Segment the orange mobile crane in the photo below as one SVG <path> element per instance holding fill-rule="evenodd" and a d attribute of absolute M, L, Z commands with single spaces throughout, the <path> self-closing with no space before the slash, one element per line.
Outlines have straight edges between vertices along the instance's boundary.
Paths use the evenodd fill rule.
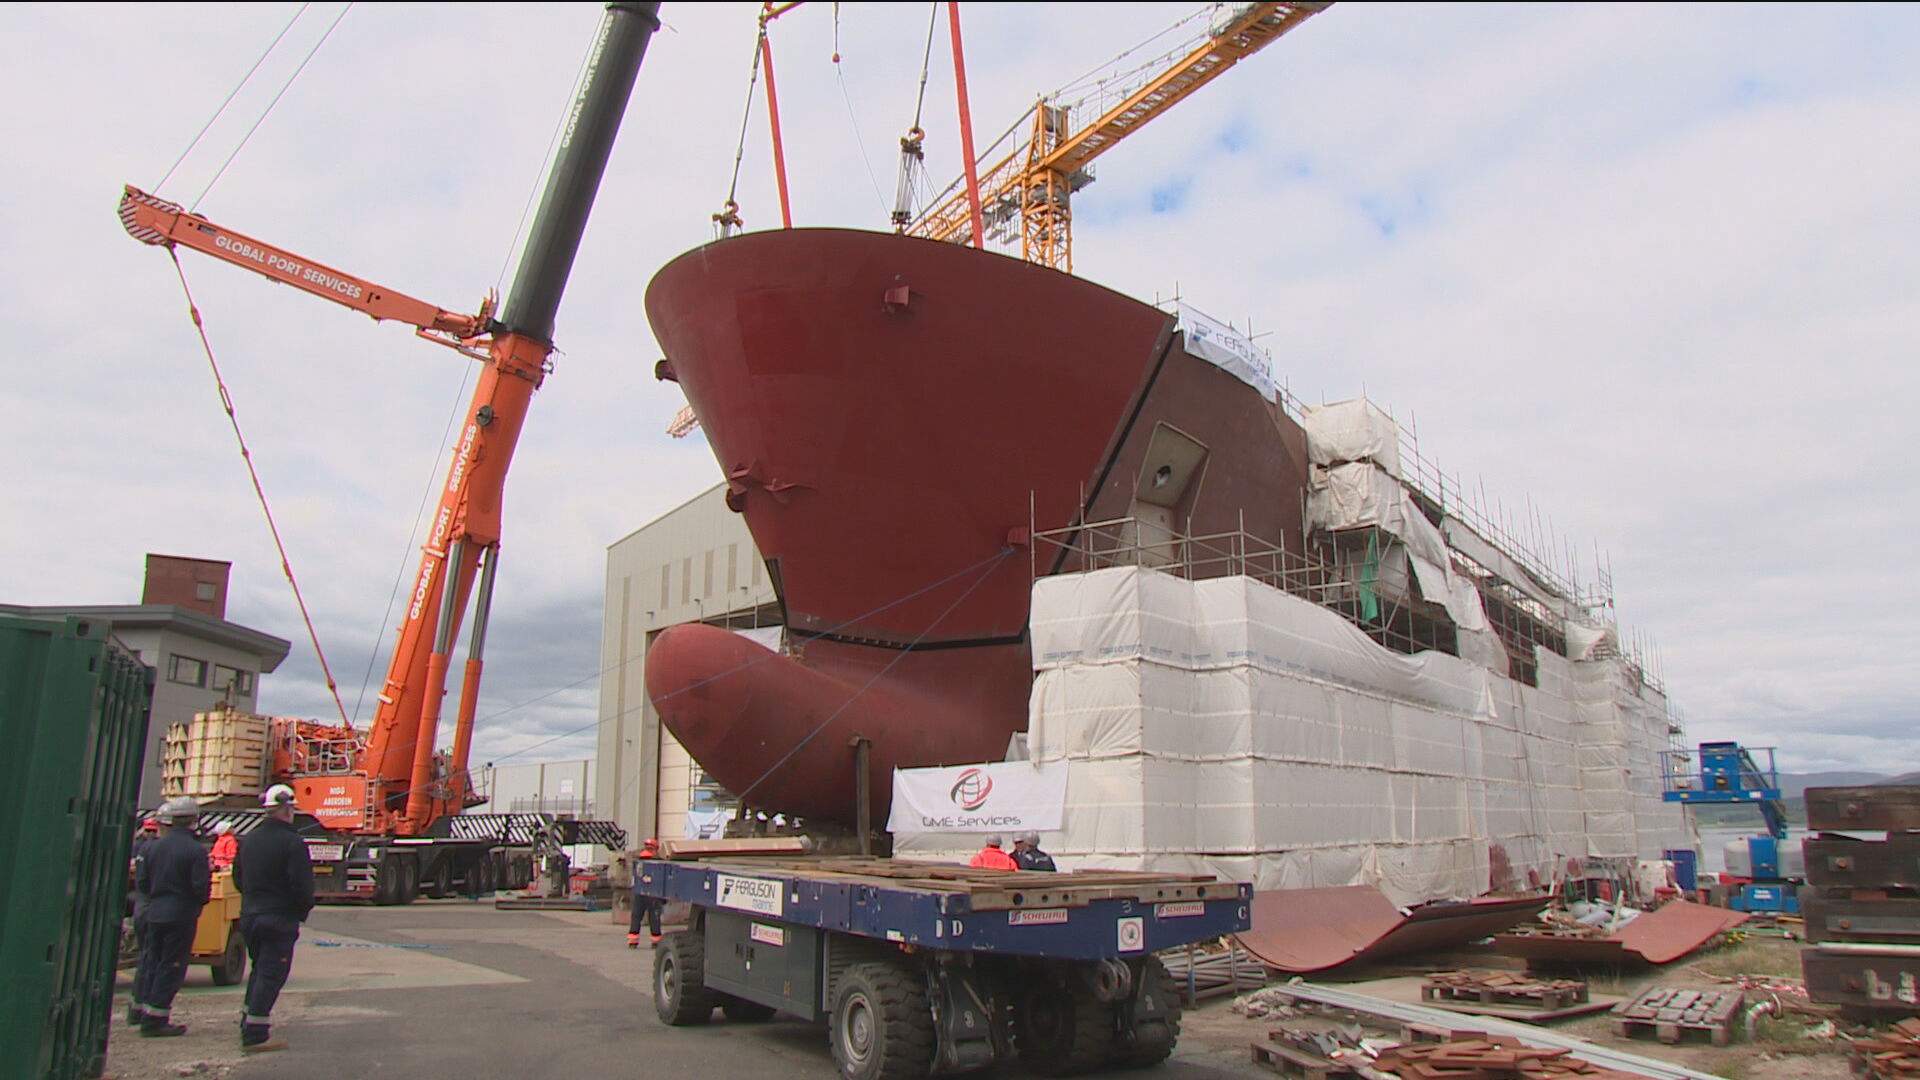
<path fill-rule="evenodd" d="M 298 806 L 325 831 L 309 838 L 322 894 L 407 902 L 424 886 L 434 892 L 522 885 L 531 877 L 532 847 L 576 840 L 621 844 L 613 825 L 556 836 L 555 823 L 538 815 L 459 815 L 482 802 L 469 776 L 468 763 L 502 523 L 502 496 L 508 467 L 531 400 L 548 371 L 554 318 L 628 98 L 658 18 L 658 3 L 609 3 L 506 305 L 495 318 L 490 296 L 473 316 L 457 314 L 238 233 L 129 186 L 119 206 L 128 233 L 147 244 L 191 248 L 380 319 L 412 324 L 419 335 L 485 362 L 458 438 L 370 728 L 273 717 L 269 736 L 272 780 L 292 786 Z M 476 582 L 478 587 L 450 753 L 435 750 L 452 655 Z"/>

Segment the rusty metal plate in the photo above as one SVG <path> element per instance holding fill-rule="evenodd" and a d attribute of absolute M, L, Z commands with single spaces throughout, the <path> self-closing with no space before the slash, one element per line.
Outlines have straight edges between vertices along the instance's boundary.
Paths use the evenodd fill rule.
<path fill-rule="evenodd" d="M 1348 963 L 1451 947 L 1492 935 L 1538 914 L 1550 897 L 1484 898 L 1462 903 L 1427 904 L 1403 916 L 1384 894 L 1370 885 L 1332 888 L 1275 890 L 1254 893 L 1251 930 L 1237 936 L 1242 946 L 1268 966 L 1292 972 L 1317 972 Z"/>
<path fill-rule="evenodd" d="M 1725 931 L 1746 922 L 1749 914 L 1677 900 L 1640 917 L 1608 936 L 1584 938 L 1543 935 L 1497 935 L 1496 950 L 1506 955 L 1583 965 L 1623 966 L 1640 963 L 1667 964 L 1695 950 Z"/>

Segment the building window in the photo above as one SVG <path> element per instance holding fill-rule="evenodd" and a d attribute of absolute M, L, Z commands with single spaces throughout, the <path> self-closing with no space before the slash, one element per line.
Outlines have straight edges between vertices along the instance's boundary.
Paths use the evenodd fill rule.
<path fill-rule="evenodd" d="M 195 587 L 196 598 L 201 601 L 212 601 L 216 598 L 217 590 L 215 584 L 210 582 L 198 582 Z"/>
<path fill-rule="evenodd" d="M 169 659 L 168 677 L 171 682 L 203 688 L 206 684 L 208 665 L 206 661 L 175 655 Z"/>
<path fill-rule="evenodd" d="M 254 691 L 255 673 L 224 666 L 215 666 L 213 689 L 224 691 L 230 689 L 233 693 L 241 695 L 251 695 Z"/>

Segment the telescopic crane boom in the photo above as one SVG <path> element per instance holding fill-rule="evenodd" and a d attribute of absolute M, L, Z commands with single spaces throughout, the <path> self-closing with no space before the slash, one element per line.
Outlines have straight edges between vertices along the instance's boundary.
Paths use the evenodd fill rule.
<path fill-rule="evenodd" d="M 119 209 L 128 233 L 148 244 L 190 248 L 378 318 L 410 323 L 424 337 L 485 361 L 463 424 L 413 584 L 372 725 L 367 731 L 303 720 L 281 722 L 272 735 L 274 773 L 294 787 L 299 805 L 332 831 L 420 836 L 440 817 L 481 803 L 467 772 L 493 582 L 498 563 L 504 482 L 531 399 L 550 369 L 553 321 L 647 43 L 658 26 L 658 3 L 609 3 L 504 310 L 495 319 L 491 296 L 475 315 L 459 315 L 238 233 L 128 186 Z M 443 758 L 435 749 L 451 658 L 476 582 L 478 587 L 451 752 Z"/>

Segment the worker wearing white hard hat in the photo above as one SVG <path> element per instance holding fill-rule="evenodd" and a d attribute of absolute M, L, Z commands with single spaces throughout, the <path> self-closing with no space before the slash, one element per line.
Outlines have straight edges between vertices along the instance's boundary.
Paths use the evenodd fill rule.
<path fill-rule="evenodd" d="M 129 1014 L 129 1022 L 138 1022 L 145 1038 L 185 1035 L 187 1027 L 172 1022 L 171 1005 L 184 979 L 200 912 L 210 897 L 211 879 L 208 855 L 192 832 L 201 812 L 198 803 L 182 796 L 166 802 L 156 815 L 166 829 L 146 852 L 137 871 L 136 889 L 147 897 L 145 931 Z"/>
<path fill-rule="evenodd" d="M 248 950 L 251 967 L 240 1031 L 242 1051 L 253 1052 L 283 1049 L 286 1043 L 270 1036 L 270 1013 L 290 974 L 292 959 L 300 928 L 314 904 L 315 890 L 311 863 L 305 840 L 292 824 L 296 808 L 296 793 L 288 785 L 274 784 L 260 796 L 267 815 L 240 843 L 232 877 L 243 897 L 239 926 Z"/>

